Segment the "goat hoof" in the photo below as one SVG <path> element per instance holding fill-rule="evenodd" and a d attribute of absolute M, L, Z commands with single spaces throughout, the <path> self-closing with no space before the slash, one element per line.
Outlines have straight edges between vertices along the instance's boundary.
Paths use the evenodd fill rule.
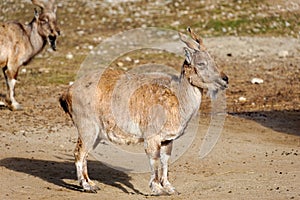
<path fill-rule="evenodd" d="M 156 182 L 152 182 L 150 186 L 151 190 L 151 195 L 154 196 L 166 195 L 168 194 L 164 189 L 161 184 Z"/>
<path fill-rule="evenodd" d="M 8 104 L 7 106 L 10 110 L 14 111 L 18 111 L 23 109 L 23 107 L 19 104 Z"/>
<path fill-rule="evenodd" d="M 91 190 L 95 191 L 96 194 L 99 189 L 100 191 L 100 188 L 98 186 L 94 185 L 90 187 L 93 189 Z"/>
<path fill-rule="evenodd" d="M 169 185 L 171 184 L 167 185 L 163 187 L 166 192 L 170 195 L 179 195 L 179 194 L 175 188 L 171 185 Z"/>
<path fill-rule="evenodd" d="M 0 102 L 0 108 L 4 108 L 7 107 L 6 103 L 5 103 L 1 101 Z"/>
<path fill-rule="evenodd" d="M 11 110 L 12 111 L 22 110 L 23 109 L 22 105 L 15 101 L 10 101 L 9 99 L 5 99 L 7 108 Z"/>
<path fill-rule="evenodd" d="M 82 186 L 85 192 L 92 193 L 97 193 L 98 189 L 99 190 L 101 189 L 96 185 L 91 185 L 87 183 L 83 185 Z"/>

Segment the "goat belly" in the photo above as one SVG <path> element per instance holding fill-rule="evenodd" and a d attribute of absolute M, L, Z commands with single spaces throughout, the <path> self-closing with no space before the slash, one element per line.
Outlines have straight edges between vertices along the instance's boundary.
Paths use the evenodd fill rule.
<path fill-rule="evenodd" d="M 126 145 L 132 144 L 136 144 L 144 141 L 144 139 L 143 138 L 138 136 L 134 134 L 132 134 L 122 131 L 119 127 L 115 127 L 113 131 L 111 131 L 107 132 L 107 137 L 109 140 L 110 141 L 117 144 L 128 144 Z"/>

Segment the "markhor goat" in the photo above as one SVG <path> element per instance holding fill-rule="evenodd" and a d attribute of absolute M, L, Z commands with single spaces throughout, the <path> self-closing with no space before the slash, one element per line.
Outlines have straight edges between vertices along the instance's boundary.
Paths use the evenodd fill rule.
<path fill-rule="evenodd" d="M 55 0 L 32 0 L 33 4 L 41 8 L 41 13 L 35 10 L 34 17 L 30 23 L 27 26 L 17 22 L 12 22 L 0 23 L 0 67 L 2 68 L 6 82 L 8 92 L 7 93 L 6 102 L 8 107 L 12 110 L 16 110 L 21 109 L 21 105 L 16 101 L 14 95 L 15 85 L 19 69 L 23 65 L 27 64 L 35 55 L 42 51 L 48 41 L 54 51 L 56 48 L 56 38 L 61 33 L 57 25 L 56 16 L 56 8 L 54 5 Z"/>
<path fill-rule="evenodd" d="M 89 152 L 102 140 L 108 140 L 115 143 L 131 143 L 144 142 L 145 151 L 149 158 L 151 171 L 150 186 L 152 193 L 159 195 L 162 194 L 173 194 L 177 192 L 168 180 L 168 160 L 171 154 L 173 141 L 183 134 L 187 125 L 191 119 L 197 112 L 200 106 L 202 89 L 207 88 L 211 97 L 215 96 L 219 91 L 227 88 L 228 82 L 228 77 L 223 73 L 219 71 L 214 61 L 206 50 L 200 38 L 189 28 L 187 28 L 193 39 L 192 41 L 182 34 L 179 33 L 181 40 L 188 46 L 184 48 L 186 56 L 184 63 L 183 62 L 180 78 L 162 73 L 155 73 L 142 76 L 140 74 L 136 76 L 117 69 L 108 69 L 102 74 L 96 72 L 85 76 L 75 82 L 60 98 L 60 103 L 63 108 L 71 117 L 78 131 L 78 139 L 74 154 L 77 171 L 78 181 L 85 191 L 95 192 L 99 189 L 89 177 L 87 167 L 87 157 Z M 118 119 L 116 119 L 112 101 L 119 101 L 115 105 L 127 103 L 131 121 L 124 115 L 121 128 L 119 125 L 122 115 L 126 114 L 126 110 L 117 110 Z M 130 96 L 129 101 L 123 98 L 128 90 L 125 89 L 137 83 L 142 86 L 134 91 Z M 129 77 L 118 90 L 114 90 L 118 81 L 125 77 Z"/>

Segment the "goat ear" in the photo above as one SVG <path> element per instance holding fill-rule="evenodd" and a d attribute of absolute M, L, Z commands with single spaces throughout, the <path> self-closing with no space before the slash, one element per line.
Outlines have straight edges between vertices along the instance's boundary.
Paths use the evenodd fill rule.
<path fill-rule="evenodd" d="M 185 57 L 188 64 L 190 65 L 192 61 L 192 53 L 188 48 L 184 47 Z"/>

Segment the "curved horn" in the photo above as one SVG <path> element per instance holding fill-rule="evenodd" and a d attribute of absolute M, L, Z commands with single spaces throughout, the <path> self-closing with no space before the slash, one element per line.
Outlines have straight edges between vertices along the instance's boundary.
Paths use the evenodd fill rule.
<path fill-rule="evenodd" d="M 54 11 L 54 6 L 55 0 L 31 0 L 33 5 L 39 6 L 42 10 L 45 9 L 49 10 Z"/>
<path fill-rule="evenodd" d="M 180 39 L 180 40 L 184 42 L 188 47 L 194 50 L 200 50 L 200 46 L 193 41 L 190 41 L 184 36 L 185 35 L 179 32 L 178 35 L 179 33 Z"/>
<path fill-rule="evenodd" d="M 46 8 L 45 7 L 45 5 L 41 2 L 38 0 L 32 0 L 32 4 L 37 6 L 41 8 L 42 9 Z"/>
<path fill-rule="evenodd" d="M 191 36 L 200 46 L 201 47 L 205 49 L 205 47 L 203 43 L 203 40 L 198 36 L 194 33 L 190 27 L 188 27 L 187 30 L 191 35 Z"/>

